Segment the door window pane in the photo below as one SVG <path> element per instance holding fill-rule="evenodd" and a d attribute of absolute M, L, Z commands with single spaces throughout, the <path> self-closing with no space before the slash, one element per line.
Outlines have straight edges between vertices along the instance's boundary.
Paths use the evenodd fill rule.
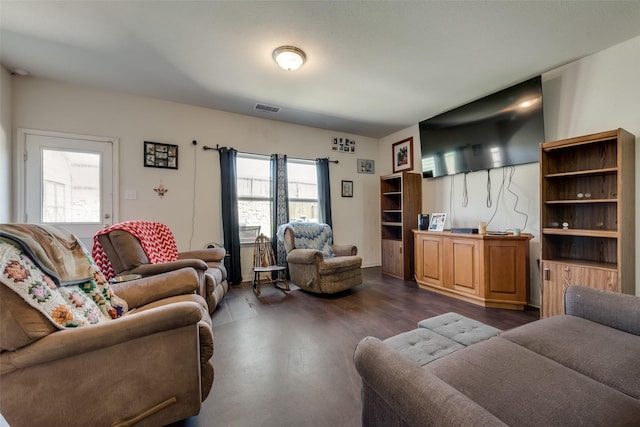
<path fill-rule="evenodd" d="M 99 223 L 101 219 L 100 169 L 101 157 L 99 153 L 76 152 L 70 151 L 43 149 L 42 154 L 42 223 Z"/>

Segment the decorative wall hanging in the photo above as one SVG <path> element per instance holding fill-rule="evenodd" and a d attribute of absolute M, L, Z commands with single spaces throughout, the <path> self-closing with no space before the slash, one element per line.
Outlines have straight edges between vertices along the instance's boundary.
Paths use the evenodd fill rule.
<path fill-rule="evenodd" d="M 332 151 L 355 154 L 355 140 L 341 137 L 332 137 Z"/>
<path fill-rule="evenodd" d="M 409 171 L 413 170 L 413 137 L 408 138 L 393 144 L 392 149 L 393 173 L 404 171 Z"/>
<path fill-rule="evenodd" d="M 374 174 L 375 172 L 375 162 L 374 160 L 362 159 L 357 159 L 357 173 Z"/>
<path fill-rule="evenodd" d="M 342 197 L 353 197 L 353 181 L 342 180 Z"/>
<path fill-rule="evenodd" d="M 161 199 L 168 191 L 168 189 L 167 188 L 163 186 L 162 181 L 159 186 L 156 188 L 154 188 L 154 190 L 158 195 Z"/>
<path fill-rule="evenodd" d="M 178 146 L 176 145 L 144 141 L 144 167 L 153 167 L 173 169 L 178 169 Z"/>

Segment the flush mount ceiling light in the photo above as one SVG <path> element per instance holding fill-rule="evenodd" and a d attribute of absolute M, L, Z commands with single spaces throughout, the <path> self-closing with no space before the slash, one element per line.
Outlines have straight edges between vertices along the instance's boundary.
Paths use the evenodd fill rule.
<path fill-rule="evenodd" d="M 276 48 L 273 52 L 273 57 L 276 62 L 282 69 L 290 71 L 296 70 L 302 66 L 306 60 L 306 56 L 304 52 L 300 49 L 296 47 L 292 46 L 283 46 Z"/>

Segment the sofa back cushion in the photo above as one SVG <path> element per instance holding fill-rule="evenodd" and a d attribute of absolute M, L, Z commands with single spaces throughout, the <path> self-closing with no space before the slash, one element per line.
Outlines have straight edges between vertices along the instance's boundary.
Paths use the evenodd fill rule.
<path fill-rule="evenodd" d="M 43 314 L 31 307 L 18 295 L 3 284 L 0 284 L 0 351 L 12 351 L 22 347 L 40 339 L 58 330 Z"/>
<path fill-rule="evenodd" d="M 145 264 L 149 264 L 149 260 L 142 247 L 140 242 L 136 237 L 124 230 L 113 230 L 110 233 L 98 236 L 98 238 L 103 247 L 104 251 L 112 265 L 114 273 L 119 274 L 124 271 L 125 272 Z"/>

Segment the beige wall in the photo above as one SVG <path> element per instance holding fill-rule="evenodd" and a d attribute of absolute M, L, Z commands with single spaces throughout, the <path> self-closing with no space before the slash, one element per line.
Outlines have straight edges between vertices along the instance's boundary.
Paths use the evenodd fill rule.
<path fill-rule="evenodd" d="M 11 147 L 12 123 L 12 76 L 4 67 L 0 67 L 0 223 L 11 221 L 12 175 L 11 161 L 12 151 Z"/>
<path fill-rule="evenodd" d="M 546 140 L 550 141 L 614 129 L 622 127 L 640 138 L 640 78 L 640 36 L 608 49 L 543 74 L 543 94 Z M 531 284 L 530 297 L 532 304 L 538 306 L 540 301 L 539 274 L 537 264 L 539 253 L 539 164 L 535 163 L 515 167 L 511 188 L 519 197 L 517 208 L 530 216 L 524 229 L 524 217 L 514 211 L 515 196 L 507 193 L 498 202 L 497 197 L 503 174 L 501 169 L 491 171 L 492 196 L 495 203 L 492 208 L 486 208 L 487 186 L 487 171 L 471 173 L 467 176 L 469 201 L 466 207 L 462 206 L 463 175 L 433 179 L 423 179 L 423 209 L 424 213 L 437 212 L 448 212 L 447 226 L 466 227 L 477 227 L 478 221 L 489 221 L 497 206 L 498 210 L 488 229 L 493 230 L 505 230 L 518 227 L 534 235 L 531 245 Z M 414 170 L 420 171 L 419 127 L 415 125 L 380 140 L 380 173 L 391 173 L 390 153 L 392 144 L 410 136 L 414 136 Z M 636 266 L 640 265 L 640 197 L 636 197 Z M 640 193 L 640 167 L 636 166 L 636 190 Z M 636 273 L 636 294 L 640 296 L 640 269 Z M 636 165 L 640 165 L 640 144 L 636 150 Z"/>
<path fill-rule="evenodd" d="M 209 241 L 223 242 L 220 213 L 219 158 L 217 151 L 203 151 L 202 146 L 231 146 L 239 151 L 265 154 L 285 153 L 292 158 L 306 158 L 329 157 L 340 162 L 330 166 L 335 243 L 353 243 L 357 245 L 365 266 L 378 265 L 380 256 L 376 233 L 378 212 L 371 209 L 371 195 L 378 183 L 376 175 L 356 174 L 356 158 L 374 159 L 377 154 L 377 140 L 334 132 L 153 99 L 35 78 L 21 78 L 14 81 L 14 127 L 65 132 L 119 138 L 120 198 L 119 220 L 140 219 L 156 220 L 168 224 L 174 233 L 180 250 L 200 248 Z M 172 170 L 143 167 L 143 144 L 144 140 L 179 145 L 179 170 Z M 331 136 L 345 136 L 356 140 L 356 154 L 331 152 Z M 250 278 L 253 247 L 243 248 L 243 277 Z M 354 184 L 354 198 L 342 198 L 340 192 L 341 180 L 352 180 Z M 162 199 L 153 191 L 161 182 L 169 190 Z M 138 200 L 124 200 L 125 190 L 136 190 Z M 197 146 L 192 145 L 193 140 L 199 141 Z"/>
<path fill-rule="evenodd" d="M 286 153 L 292 157 L 314 158 L 328 156 L 341 162 L 331 167 L 333 216 L 336 243 L 357 243 L 366 266 L 380 264 L 378 176 L 391 173 L 391 144 L 410 136 L 414 137 L 414 170 L 420 172 L 420 148 L 417 124 L 379 140 L 272 121 L 34 78 L 13 78 L 13 94 L 7 95 L 6 87 L 12 78 L 2 69 L 2 128 L 5 132 L 11 120 L 7 114 L 7 105 L 13 105 L 13 129 L 20 127 L 120 138 L 120 220 L 143 218 L 166 222 L 174 231 L 180 249 L 198 248 L 210 241 L 222 241 L 220 216 L 218 155 L 214 152 L 203 152 L 201 146 L 229 145 L 241 151 L 261 153 Z M 543 74 L 546 139 L 552 140 L 622 127 L 640 137 L 640 115 L 638 107 L 640 88 L 640 36 L 583 59 Z M 524 228 L 524 217 L 514 211 L 515 198 L 509 194 L 496 200 L 503 173 L 497 170 L 491 172 L 494 206 L 486 208 L 486 172 L 470 173 L 467 178 L 469 201 L 468 206 L 462 207 L 463 175 L 432 180 L 423 180 L 423 212 L 450 212 L 447 226 L 472 227 L 482 220 L 488 220 L 497 208 L 497 212 L 489 228 L 499 230 L 517 227 Z M 539 277 L 536 262 L 539 251 L 539 173 L 537 164 L 516 166 L 511 188 L 519 195 L 518 209 L 529 215 L 525 231 L 533 233 L 531 269 L 531 302 L 539 304 Z M 174 171 L 142 167 L 142 143 L 144 139 L 180 145 L 180 170 Z M 0 139 L 0 203 L 6 199 L 10 181 L 4 166 L 10 157 L 5 139 Z M 352 137 L 358 142 L 356 155 L 331 153 L 329 141 L 332 136 Z M 376 175 L 356 174 L 356 158 L 376 159 Z M 340 198 L 340 181 L 344 179 L 354 181 L 354 198 Z M 243 276 L 250 277 L 251 247 L 243 250 Z M 161 182 L 170 190 L 163 199 L 158 198 L 152 190 Z M 137 190 L 138 200 L 123 200 L 124 190 Z M 636 247 L 640 247 L 640 220 L 636 219 Z M 640 271 L 636 276 L 636 293 L 640 296 Z M 636 249 L 636 265 L 640 265 L 640 249 Z M 640 189 L 640 173 L 636 173 L 636 187 Z M 195 139 L 200 143 L 194 148 L 190 142 Z M 640 213 L 640 196 L 635 210 Z M 0 219 L 7 214 L 0 207 Z M 636 163 L 640 157 L 638 148 Z"/>

